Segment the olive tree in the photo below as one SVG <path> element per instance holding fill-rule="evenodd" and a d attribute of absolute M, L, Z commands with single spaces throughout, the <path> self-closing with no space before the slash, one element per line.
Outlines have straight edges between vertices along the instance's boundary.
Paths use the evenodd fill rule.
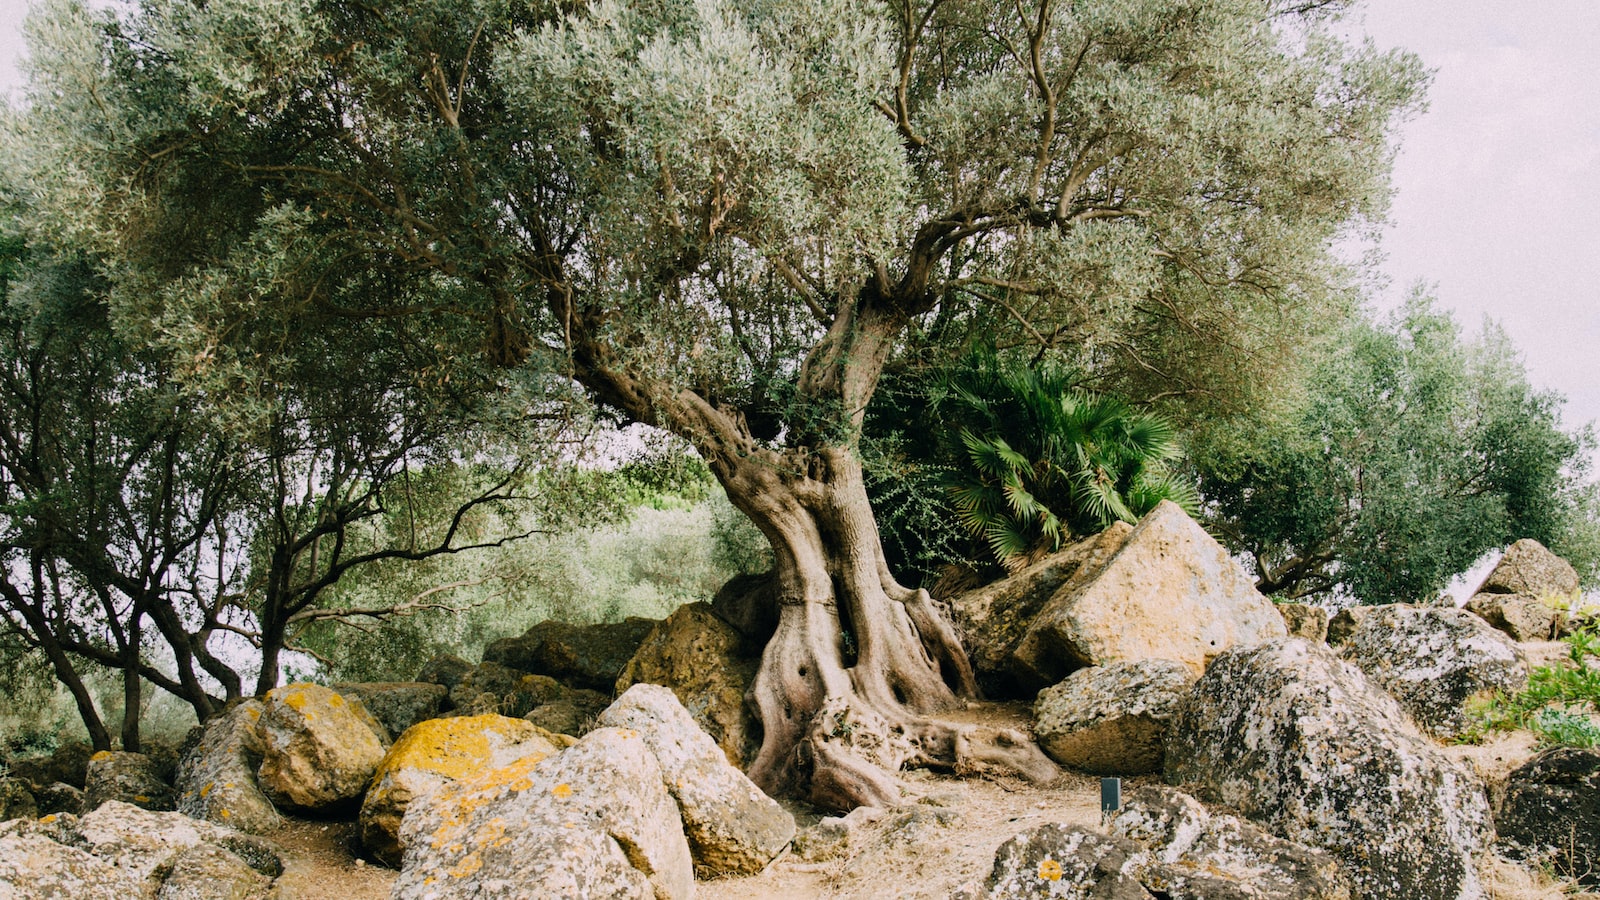
<path fill-rule="evenodd" d="M 750 774 L 768 790 L 807 785 L 817 802 L 847 806 L 896 796 L 884 768 L 841 746 L 842 720 L 868 723 L 909 762 L 952 765 L 958 729 L 937 715 L 976 690 L 961 644 L 939 607 L 889 573 L 863 483 L 858 428 L 886 361 L 912 342 L 946 348 L 975 333 L 1077 350 L 1085 363 L 1131 396 L 1179 398 L 1219 408 L 1274 375 L 1299 337 L 1338 308 L 1340 278 L 1326 250 L 1337 233 L 1383 212 L 1391 123 L 1414 103 L 1421 74 L 1412 58 L 1342 41 L 1327 22 L 1341 4 L 1246 0 L 887 0 L 665 0 L 653 3 L 436 0 L 377 5 L 347 0 L 145 0 L 112 12 L 51 0 L 31 20 L 33 80 L 9 143 L 52 236 L 105 253 L 121 322 L 167 345 L 202 378 L 243 397 L 296 355 L 310 332 L 378 321 L 409 354 L 416 377 L 443 390 L 490 390 L 537 372 L 570 379 L 620 416 L 683 436 L 773 547 L 779 616 L 752 691 L 764 738 Z"/>
<path fill-rule="evenodd" d="M 1314 367 L 1300 411 L 1273 427 L 1233 435 L 1196 454 L 1215 530 L 1253 561 L 1260 591 L 1293 600 L 1331 595 L 1366 603 L 1427 601 L 1486 552 L 1523 538 L 1533 538 L 1568 556 L 1591 581 L 1596 553 L 1594 492 L 1586 468 L 1595 441 L 1591 429 L 1564 430 L 1560 421 L 1561 398 L 1530 386 L 1523 362 L 1503 332 L 1490 324 L 1474 339 L 1463 339 L 1457 324 L 1420 291 L 1390 315 L 1351 322 Z"/>

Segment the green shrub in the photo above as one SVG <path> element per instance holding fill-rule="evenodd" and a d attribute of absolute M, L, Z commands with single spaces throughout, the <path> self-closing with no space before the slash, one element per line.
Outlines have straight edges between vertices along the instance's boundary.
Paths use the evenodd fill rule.
<path fill-rule="evenodd" d="M 1515 694 L 1497 693 L 1474 705 L 1470 710 L 1475 722 L 1463 739 L 1472 742 L 1480 741 L 1488 732 L 1527 729 L 1537 734 L 1544 746 L 1600 747 L 1600 728 L 1589 716 L 1600 713 L 1600 625 L 1591 622 L 1575 629 L 1565 640 L 1569 647 L 1566 663 L 1536 668 L 1530 674 L 1527 687 Z"/>

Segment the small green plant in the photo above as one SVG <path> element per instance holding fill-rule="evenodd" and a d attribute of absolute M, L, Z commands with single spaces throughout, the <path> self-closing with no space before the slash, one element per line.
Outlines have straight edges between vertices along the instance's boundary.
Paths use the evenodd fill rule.
<path fill-rule="evenodd" d="M 1600 725 L 1596 725 L 1588 716 L 1557 707 L 1551 706 L 1542 709 L 1532 717 L 1528 726 L 1540 739 L 1542 744 L 1549 746 L 1589 748 L 1600 746 Z"/>
<path fill-rule="evenodd" d="M 1564 639 L 1569 648 L 1567 663 L 1540 667 L 1531 672 L 1526 688 L 1516 694 L 1496 693 L 1474 704 L 1468 711 L 1475 723 L 1462 738 L 1469 742 L 1480 741 L 1488 732 L 1527 729 L 1533 731 L 1545 746 L 1600 747 L 1600 727 L 1589 716 L 1600 713 L 1600 625 L 1588 623 L 1576 629 Z"/>

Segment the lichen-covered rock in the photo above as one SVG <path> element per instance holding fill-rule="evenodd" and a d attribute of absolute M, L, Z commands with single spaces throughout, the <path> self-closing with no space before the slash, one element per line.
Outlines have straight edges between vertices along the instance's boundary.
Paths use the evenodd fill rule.
<path fill-rule="evenodd" d="M 1060 683 L 1041 692 L 1034 705 L 1035 735 L 1042 750 L 1058 763 L 1093 774 L 1141 774 L 1161 771 L 1168 721 L 1198 676 L 1187 666 L 1177 661 L 1152 659 L 1120 662 L 1077 670 Z"/>
<path fill-rule="evenodd" d="M 1132 790 L 1109 822 L 1109 832 L 1151 849 L 1154 861 L 1140 873 L 1141 882 L 1148 888 L 1169 896 L 1217 895 L 1266 900 L 1349 900 L 1351 894 L 1338 861 L 1326 852 L 1276 837 L 1243 819 L 1206 810 L 1197 800 L 1173 788 L 1150 784 Z"/>
<path fill-rule="evenodd" d="M 1139 882 L 1136 873 L 1148 864 L 1149 852 L 1126 838 L 1103 835 L 1075 826 L 1050 823 L 1019 834 L 999 847 L 990 875 L 980 883 L 968 885 L 957 892 L 951 900 L 1024 900 L 1066 898 L 1070 900 L 1154 900 Z"/>
<path fill-rule="evenodd" d="M 260 786 L 256 774 L 262 763 L 265 749 L 258 724 L 265 707 L 260 701 L 251 699 L 210 720 L 198 729 L 180 759 L 176 783 L 177 810 L 194 818 L 257 834 L 273 831 L 283 820 Z"/>
<path fill-rule="evenodd" d="M 1541 754 L 1512 772 L 1508 779 L 1504 798 L 1494 819 L 1501 838 L 1515 847 L 1519 855 L 1550 866 L 1559 876 L 1570 877 L 1591 888 L 1600 886 L 1600 749 L 1558 748 Z"/>
<path fill-rule="evenodd" d="M 1488 624 L 1519 642 L 1554 640 L 1561 634 L 1567 620 L 1567 613 L 1544 603 L 1536 598 L 1518 594 L 1496 593 L 1479 593 L 1472 597 L 1464 608 L 1484 619 Z"/>
<path fill-rule="evenodd" d="M 815 862 L 845 857 L 862 843 L 864 829 L 885 817 L 889 811 L 876 807 L 863 806 L 857 808 L 846 815 L 838 817 L 824 817 L 810 827 L 797 831 L 793 839 L 794 852 L 803 859 Z"/>
<path fill-rule="evenodd" d="M 313 684 L 293 684 L 268 692 L 258 724 L 263 743 L 263 760 L 257 772 L 260 785 L 274 803 L 309 810 L 333 810 L 359 798 L 366 789 L 389 744 L 385 728 L 357 701 L 352 701 L 326 687 Z"/>
<path fill-rule="evenodd" d="M 1321 607 L 1305 604 L 1289 602 L 1280 602 L 1275 604 L 1276 609 L 1283 618 L 1289 636 L 1304 638 L 1313 641 L 1327 642 L 1328 632 L 1330 617 L 1328 610 Z"/>
<path fill-rule="evenodd" d="M 31 756 L 15 757 L 7 761 L 10 776 L 27 781 L 31 789 L 37 789 L 56 782 L 66 783 L 80 790 L 84 788 L 87 764 L 94 751 L 90 744 L 80 741 L 65 741 L 47 756 Z"/>
<path fill-rule="evenodd" d="M 23 818 L 35 818 L 39 813 L 35 798 L 26 783 L 19 779 L 9 778 L 0 778 L 0 821 Z"/>
<path fill-rule="evenodd" d="M 429 659 L 417 674 L 414 680 L 418 682 L 439 684 L 449 691 L 469 672 L 474 668 L 473 664 L 462 657 L 452 654 L 440 654 Z"/>
<path fill-rule="evenodd" d="M 101 751 L 90 758 L 86 770 L 84 809 L 93 809 L 109 801 L 119 801 L 155 811 L 169 811 L 175 808 L 174 788 L 162 778 L 158 763 L 143 754 L 117 751 Z"/>
<path fill-rule="evenodd" d="M 1376 606 L 1355 605 L 1341 609 L 1330 618 L 1325 642 L 1332 646 L 1337 647 L 1344 644 Z"/>
<path fill-rule="evenodd" d="M 33 792 L 38 815 L 63 814 L 79 815 L 84 811 L 84 791 L 62 782 L 55 782 Z"/>
<path fill-rule="evenodd" d="M 1022 682 L 1040 687 L 1058 682 L 1075 668 L 1139 659 L 1169 659 L 1185 663 L 1198 675 L 1216 655 L 1236 645 L 1251 645 L 1287 635 L 1283 619 L 1226 550 L 1177 505 L 1164 501 L 1135 527 L 1121 547 L 1087 583 L 1059 589 L 1030 625 L 1012 655 L 1012 668 Z"/>
<path fill-rule="evenodd" d="M 1534 539 L 1521 539 L 1509 546 L 1501 559 L 1474 593 L 1496 593 L 1519 594 L 1540 599 L 1570 599 L 1579 595 L 1581 586 L 1577 574 L 1571 565 Z"/>
<path fill-rule="evenodd" d="M 1358 668 L 1342 661 L 1327 647 L 1300 639 L 1288 639 L 1228 652 L 1216 659 L 1178 710 L 1167 737 L 1166 781 L 1185 786 L 1203 800 L 1231 807 L 1288 839 L 1329 850 L 1343 861 L 1355 895 L 1376 900 L 1414 900 L 1418 897 L 1480 898 L 1483 894 L 1476 862 L 1492 835 L 1484 786 L 1475 776 L 1443 755 L 1415 727 L 1395 700 L 1373 686 Z"/>
<path fill-rule="evenodd" d="M 611 690 L 623 669 L 656 624 L 655 620 L 629 616 L 624 622 L 578 625 L 550 620 L 537 624 L 519 637 L 497 640 L 484 649 L 484 663 L 498 663 L 523 672 L 544 674 L 573 686 L 605 691 Z"/>
<path fill-rule="evenodd" d="M 414 803 L 401 824 L 406 863 L 394 890 L 395 897 L 426 897 L 432 900 L 549 897 L 655 898 L 669 900 L 693 896 L 693 867 L 676 804 L 666 789 L 659 763 L 638 731 L 601 727 L 562 753 L 537 762 L 530 758 L 447 785 Z"/>
<path fill-rule="evenodd" d="M 365 709 L 383 724 L 389 735 L 398 736 L 417 723 L 440 715 L 448 696 L 448 689 L 441 685 L 428 682 L 365 682 L 361 683 L 343 683 L 332 685 L 333 690 L 351 699 L 359 700 Z"/>
<path fill-rule="evenodd" d="M 265 900 L 271 896 L 272 879 L 255 870 L 236 854 L 213 844 L 203 844 L 182 850 L 173 857 L 170 870 L 161 885 L 155 900 Z"/>
<path fill-rule="evenodd" d="M 141 897 L 146 889 L 144 881 L 108 862 L 80 849 L 59 843 L 40 833 L 25 831 L 0 831 L 0 896 L 12 900 L 124 900 Z"/>
<path fill-rule="evenodd" d="M 518 719 L 542 705 L 566 698 L 568 688 L 550 676 L 530 674 L 490 660 L 465 672 L 450 690 L 449 701 L 459 715 L 497 714 Z"/>
<path fill-rule="evenodd" d="M 176 812 L 153 812 L 112 800 L 72 822 L 64 822 L 55 838 L 112 865 L 143 888 L 123 896 L 155 896 L 173 871 L 177 858 L 185 851 L 206 845 L 226 850 L 268 880 L 282 873 L 282 862 L 272 844 L 227 828 L 195 820 Z M 223 897 L 231 896 L 217 885 L 219 892 L 192 896 Z M 255 879 L 244 879 L 252 884 L 260 883 Z"/>
<path fill-rule="evenodd" d="M 712 874 L 746 874 L 759 871 L 787 846 L 796 831 L 793 817 L 738 770 L 694 720 L 669 688 L 650 684 L 633 685 L 600 716 L 599 725 L 637 730 L 658 760 L 665 785 L 681 809 L 683 826 L 698 868 Z"/>
<path fill-rule="evenodd" d="M 1075 591 L 1093 579 L 1125 543 L 1134 526 L 1118 521 L 1101 533 L 1075 543 L 1003 579 L 953 597 L 949 602 L 953 621 L 961 634 L 976 676 L 987 692 L 1007 693 L 1014 681 L 1011 656 L 1035 617 L 1060 590 Z"/>
<path fill-rule="evenodd" d="M 551 734 L 524 720 L 495 715 L 423 720 L 406 731 L 393 745 L 378 766 L 359 813 L 361 843 L 378 859 L 398 868 L 403 857 L 399 836 L 403 815 L 416 798 L 430 794 L 446 784 L 527 758 L 542 759 L 560 751 Z"/>
<path fill-rule="evenodd" d="M 1417 723 L 1434 736 L 1447 739 L 1459 736 L 1469 725 L 1465 704 L 1474 697 L 1497 690 L 1513 694 L 1527 684 L 1528 666 L 1518 645 L 1477 616 L 1461 609 L 1391 605 L 1372 608 L 1341 648 L 1341 656 L 1359 666 L 1373 683 L 1395 697 Z"/>
<path fill-rule="evenodd" d="M 744 637 L 715 614 L 708 603 L 688 603 L 657 624 L 624 669 L 614 688 L 619 696 L 637 682 L 669 687 L 703 730 L 710 735 L 732 764 L 743 767 L 758 748 L 757 726 L 744 700 L 760 660 L 744 655 Z"/>

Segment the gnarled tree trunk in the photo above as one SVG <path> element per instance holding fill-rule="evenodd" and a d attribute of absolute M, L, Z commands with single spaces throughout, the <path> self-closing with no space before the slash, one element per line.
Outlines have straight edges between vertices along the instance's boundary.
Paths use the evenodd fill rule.
<path fill-rule="evenodd" d="M 1057 774 L 1054 766 L 1023 736 L 955 724 L 938 716 L 978 693 L 972 670 L 953 628 L 926 592 L 899 586 L 887 569 L 858 459 L 843 447 L 801 453 L 772 451 L 733 462 L 713 461 L 732 501 L 764 531 L 775 552 L 779 617 L 750 694 L 763 729 L 763 742 L 749 775 L 769 793 L 800 791 L 818 805 L 840 809 L 897 804 L 902 793 L 893 772 L 905 764 L 957 768 L 992 763 L 1044 780 Z"/>

